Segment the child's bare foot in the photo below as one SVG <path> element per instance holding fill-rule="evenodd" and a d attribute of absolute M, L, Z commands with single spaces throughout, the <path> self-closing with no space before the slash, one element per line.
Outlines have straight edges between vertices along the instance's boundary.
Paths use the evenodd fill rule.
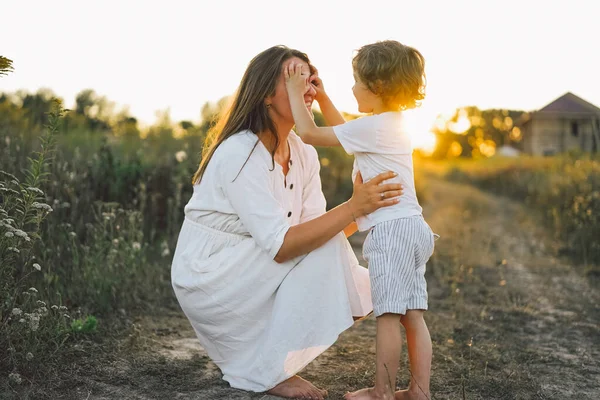
<path fill-rule="evenodd" d="M 373 388 L 366 388 L 353 392 L 349 392 L 344 395 L 344 400 L 392 400 L 395 398 L 389 393 L 387 394 L 383 393 L 379 393 Z"/>
<path fill-rule="evenodd" d="M 294 398 L 316 400 L 322 400 L 328 395 L 326 390 L 319 389 L 309 382 L 296 375 L 279 384 L 266 393 L 285 398 Z"/>
<path fill-rule="evenodd" d="M 430 393 L 424 393 L 420 390 L 417 391 L 413 390 L 403 390 L 395 392 L 395 400 L 431 400 L 431 398 Z"/>

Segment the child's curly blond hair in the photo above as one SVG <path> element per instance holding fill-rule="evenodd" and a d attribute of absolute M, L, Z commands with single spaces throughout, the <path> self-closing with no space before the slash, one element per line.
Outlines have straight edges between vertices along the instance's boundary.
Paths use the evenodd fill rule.
<path fill-rule="evenodd" d="M 366 45 L 360 48 L 353 59 L 352 63 L 355 74 L 373 93 L 380 96 L 384 104 L 393 109 L 405 110 L 417 107 L 425 96 L 425 74 L 424 70 L 425 60 L 421 53 L 417 50 L 393 40 L 388 40 Z"/>

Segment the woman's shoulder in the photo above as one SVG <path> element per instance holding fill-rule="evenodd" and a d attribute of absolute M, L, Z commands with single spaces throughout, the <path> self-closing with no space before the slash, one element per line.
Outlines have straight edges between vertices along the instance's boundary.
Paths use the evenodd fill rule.
<path fill-rule="evenodd" d="M 249 130 L 245 130 L 239 132 L 232 135 L 221 143 L 215 152 L 215 156 L 226 157 L 236 154 L 244 153 L 248 154 L 248 151 L 252 150 L 256 144 L 258 137 Z"/>
<path fill-rule="evenodd" d="M 234 134 L 221 143 L 216 150 L 209 164 L 213 164 L 212 168 L 214 168 L 222 174 L 229 175 L 233 172 L 236 176 L 243 166 L 246 168 L 262 168 L 263 164 L 267 164 L 262 160 L 264 156 L 260 150 L 257 136 L 252 131 L 246 130 Z"/>

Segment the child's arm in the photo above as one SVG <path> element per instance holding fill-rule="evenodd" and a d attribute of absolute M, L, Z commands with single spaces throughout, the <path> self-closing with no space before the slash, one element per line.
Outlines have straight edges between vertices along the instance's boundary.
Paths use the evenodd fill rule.
<path fill-rule="evenodd" d="M 304 103 L 304 95 L 307 91 L 309 83 L 307 75 L 302 75 L 302 64 L 289 63 L 291 64 L 284 70 L 288 94 L 293 116 L 295 121 L 297 133 L 305 143 L 313 145 L 326 146 L 340 146 L 340 143 L 331 127 L 318 127 L 314 122 L 312 118 L 311 113 Z"/>
<path fill-rule="evenodd" d="M 343 230 L 346 237 L 347 238 L 349 237 L 358 231 L 358 227 L 356 222 L 352 222 Z"/>
<path fill-rule="evenodd" d="M 344 118 L 335 106 L 325 91 L 325 89 L 322 81 L 318 75 L 318 71 L 315 67 L 313 74 L 309 79 L 309 82 L 314 88 L 316 92 L 315 100 L 319 103 L 319 106 L 322 113 L 328 126 L 333 126 L 340 125 L 346 122 Z"/>

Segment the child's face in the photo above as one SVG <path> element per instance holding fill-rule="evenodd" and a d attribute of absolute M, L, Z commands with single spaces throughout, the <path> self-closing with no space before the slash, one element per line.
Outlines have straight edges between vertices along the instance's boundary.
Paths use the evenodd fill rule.
<path fill-rule="evenodd" d="M 372 113 L 379 101 L 379 97 L 372 92 L 359 78 L 355 72 L 354 74 L 355 83 L 352 89 L 358 104 L 358 111 L 362 113 Z"/>

